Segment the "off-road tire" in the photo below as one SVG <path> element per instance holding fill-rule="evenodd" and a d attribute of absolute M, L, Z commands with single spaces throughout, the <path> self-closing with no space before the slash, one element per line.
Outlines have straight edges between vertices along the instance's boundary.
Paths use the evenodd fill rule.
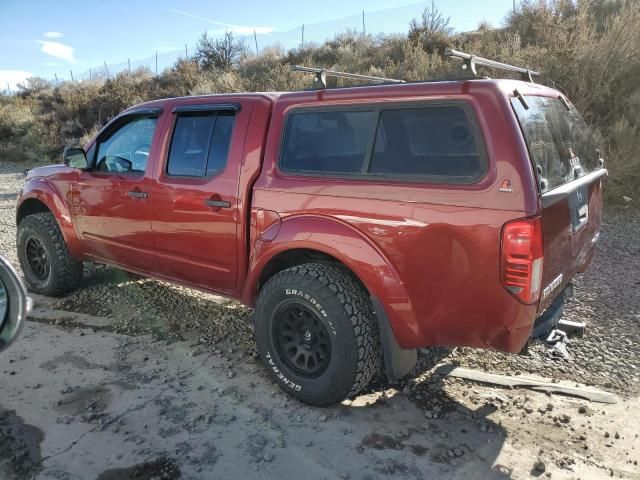
<path fill-rule="evenodd" d="M 83 266 L 82 262 L 75 259 L 69 253 L 62 234 L 53 214 L 49 213 L 38 213 L 25 217 L 19 224 L 17 234 L 17 240 L 18 256 L 24 275 L 26 286 L 32 292 L 49 296 L 60 296 L 77 288 L 82 276 Z M 49 264 L 49 271 L 46 278 L 39 278 L 33 271 L 27 258 L 26 249 L 26 242 L 33 237 L 37 238 L 44 248 Z"/>
<path fill-rule="evenodd" d="M 320 406 L 327 406 L 354 396 L 367 386 L 372 378 L 380 369 L 382 354 L 377 323 L 369 297 L 362 287 L 344 270 L 331 264 L 311 263 L 293 267 L 280 272 L 268 280 L 259 293 L 256 306 L 256 342 L 260 357 L 272 377 L 284 390 L 305 403 Z M 317 317 L 327 330 L 331 345 L 327 368 L 317 378 L 309 378 L 295 371 L 278 355 L 277 339 L 272 328 L 278 324 L 275 317 L 279 308 L 296 302 L 317 313 Z"/>

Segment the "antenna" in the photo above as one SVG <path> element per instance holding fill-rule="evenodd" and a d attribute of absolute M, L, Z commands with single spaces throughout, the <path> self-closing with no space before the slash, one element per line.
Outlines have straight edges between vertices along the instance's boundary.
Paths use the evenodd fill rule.
<path fill-rule="evenodd" d="M 302 72 L 316 74 L 312 86 L 315 89 L 322 89 L 326 88 L 326 77 L 330 76 L 360 80 L 364 80 L 382 83 L 405 83 L 405 80 L 387 78 L 336 71 L 326 69 L 309 67 L 296 65 L 291 70 Z"/>
<path fill-rule="evenodd" d="M 489 67 L 497 69 L 521 73 L 526 81 L 533 83 L 533 76 L 539 77 L 540 73 L 536 71 L 499 62 L 470 54 L 447 48 L 445 51 L 445 56 L 463 59 L 463 64 L 462 69 L 466 71 L 470 77 L 474 78 L 478 76 L 476 69 L 477 65 Z"/>

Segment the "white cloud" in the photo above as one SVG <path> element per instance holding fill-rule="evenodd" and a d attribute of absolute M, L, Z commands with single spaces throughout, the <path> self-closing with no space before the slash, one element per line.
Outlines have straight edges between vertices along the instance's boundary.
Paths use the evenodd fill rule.
<path fill-rule="evenodd" d="M 49 41 L 38 41 L 42 44 L 41 51 L 44 53 L 53 57 L 65 60 L 71 63 L 75 63 L 74 50 L 71 46 L 63 44 L 59 42 Z"/>
<path fill-rule="evenodd" d="M 48 38 L 59 38 L 63 37 L 63 34 L 60 32 L 52 31 L 48 31 L 43 34 L 43 37 Z"/>
<path fill-rule="evenodd" d="M 218 33 L 222 33 L 228 31 L 242 35 L 250 35 L 254 33 L 254 31 L 259 34 L 264 34 L 273 32 L 275 28 L 260 26 L 245 26 L 226 23 L 214 20 L 182 11 L 173 9 L 169 9 L 170 12 L 196 19 L 216 25 L 223 27 L 224 28 L 214 31 Z"/>
<path fill-rule="evenodd" d="M 35 76 L 31 72 L 20 70 L 0 70 L 0 90 L 6 89 L 8 84 L 10 90 L 17 90 L 17 84 L 25 82 L 27 78 Z"/>

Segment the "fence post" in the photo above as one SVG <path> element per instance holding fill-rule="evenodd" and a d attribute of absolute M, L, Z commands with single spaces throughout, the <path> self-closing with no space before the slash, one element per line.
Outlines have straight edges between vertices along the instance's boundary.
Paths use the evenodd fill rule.
<path fill-rule="evenodd" d="M 130 60 L 128 57 L 128 72 L 130 75 L 131 71 L 131 67 Z"/>
<path fill-rule="evenodd" d="M 256 31 L 254 28 L 254 38 L 256 51 L 256 55 L 259 55 L 258 46 Z"/>

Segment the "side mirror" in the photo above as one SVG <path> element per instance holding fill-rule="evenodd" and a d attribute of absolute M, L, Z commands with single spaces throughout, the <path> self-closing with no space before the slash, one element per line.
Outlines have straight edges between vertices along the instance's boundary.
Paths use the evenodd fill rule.
<path fill-rule="evenodd" d="M 72 168 L 83 169 L 88 168 L 88 163 L 85 152 L 82 148 L 65 148 L 63 155 L 64 164 Z"/>
<path fill-rule="evenodd" d="M 21 331 L 24 321 L 31 309 L 31 299 L 27 296 L 26 289 L 16 271 L 8 261 L 4 257 L 0 256 L 0 352 L 4 350 L 10 346 Z"/>

